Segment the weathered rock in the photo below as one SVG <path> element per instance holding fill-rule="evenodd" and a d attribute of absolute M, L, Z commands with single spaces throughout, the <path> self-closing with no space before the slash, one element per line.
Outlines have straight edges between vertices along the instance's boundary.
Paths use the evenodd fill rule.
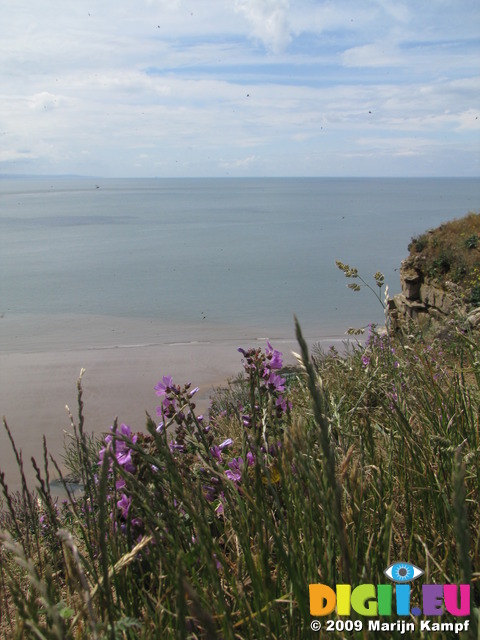
<path fill-rule="evenodd" d="M 407 269 L 401 270 L 400 279 L 401 283 L 402 291 L 405 296 L 407 300 L 418 300 L 419 298 L 421 283 L 422 281 L 421 276 L 416 270 Z"/>
<path fill-rule="evenodd" d="M 478 329 L 480 329 L 480 307 L 471 311 L 467 316 L 467 321 L 471 328 Z"/>
<path fill-rule="evenodd" d="M 419 327 L 424 328 L 429 324 L 430 319 L 427 307 L 422 302 L 414 300 L 410 300 L 403 294 L 398 294 L 389 300 L 389 314 L 393 331 L 400 331 L 408 328 L 407 325 L 412 322 L 418 325 Z"/>
<path fill-rule="evenodd" d="M 446 315 L 451 314 L 455 307 L 455 299 L 445 291 L 429 283 L 422 283 L 420 287 L 420 299 L 427 307 L 431 307 Z"/>
<path fill-rule="evenodd" d="M 400 280 L 402 292 L 389 300 L 389 314 L 393 330 L 397 331 L 410 330 L 412 322 L 416 324 L 419 329 L 423 330 L 440 325 L 446 321 L 456 312 L 465 314 L 465 308 L 460 299 L 456 285 L 449 283 L 443 289 L 425 276 L 422 270 L 422 262 L 415 257 L 410 257 L 402 262 L 400 270 Z M 476 315 L 471 317 L 473 323 L 477 323 Z M 478 323 L 480 329 L 480 309 L 479 312 Z"/>

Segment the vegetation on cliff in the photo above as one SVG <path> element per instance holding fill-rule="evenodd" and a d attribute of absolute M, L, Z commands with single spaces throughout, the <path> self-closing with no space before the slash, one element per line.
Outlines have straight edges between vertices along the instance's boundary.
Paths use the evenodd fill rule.
<path fill-rule="evenodd" d="M 471 213 L 460 219 L 453 220 L 413 238 L 409 246 L 410 256 L 409 263 L 426 277 L 442 285 L 450 281 L 460 286 L 464 301 L 469 304 L 480 305 L 480 214 Z"/>

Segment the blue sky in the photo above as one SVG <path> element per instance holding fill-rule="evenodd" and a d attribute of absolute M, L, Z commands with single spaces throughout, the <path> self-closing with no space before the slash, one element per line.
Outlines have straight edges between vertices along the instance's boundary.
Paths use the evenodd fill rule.
<path fill-rule="evenodd" d="M 476 176 L 480 175 L 480 5 L 478 0 L 153 0 L 2 0 L 0 27 L 0 174 L 21 173 L 127 176 Z"/>

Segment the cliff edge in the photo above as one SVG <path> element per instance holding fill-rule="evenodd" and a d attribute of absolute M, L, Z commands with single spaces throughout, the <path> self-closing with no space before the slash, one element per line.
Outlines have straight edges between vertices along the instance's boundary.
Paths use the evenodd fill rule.
<path fill-rule="evenodd" d="M 453 220 L 412 239 L 408 247 L 410 254 L 401 264 L 400 273 L 400 280 L 402 292 L 389 300 L 389 312 L 392 329 L 397 332 L 408 332 L 419 329 L 423 332 L 440 330 L 447 324 L 454 322 L 480 332 L 480 214 L 470 213 L 464 218 Z"/>

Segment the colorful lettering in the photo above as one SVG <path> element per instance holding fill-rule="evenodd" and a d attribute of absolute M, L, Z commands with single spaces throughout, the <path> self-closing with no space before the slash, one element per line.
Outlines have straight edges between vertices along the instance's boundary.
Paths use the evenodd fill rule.
<path fill-rule="evenodd" d="M 334 591 L 329 586 L 321 584 L 309 584 L 310 604 L 310 613 L 314 616 L 324 616 L 330 614 L 335 609 L 336 601 L 336 596 Z"/>
<path fill-rule="evenodd" d="M 468 616 L 470 613 L 470 585 L 464 584 L 459 585 L 460 593 L 460 605 L 458 605 L 458 589 L 457 585 L 448 585 L 443 586 L 444 592 L 444 601 L 447 611 L 451 614 L 457 616 Z"/>

